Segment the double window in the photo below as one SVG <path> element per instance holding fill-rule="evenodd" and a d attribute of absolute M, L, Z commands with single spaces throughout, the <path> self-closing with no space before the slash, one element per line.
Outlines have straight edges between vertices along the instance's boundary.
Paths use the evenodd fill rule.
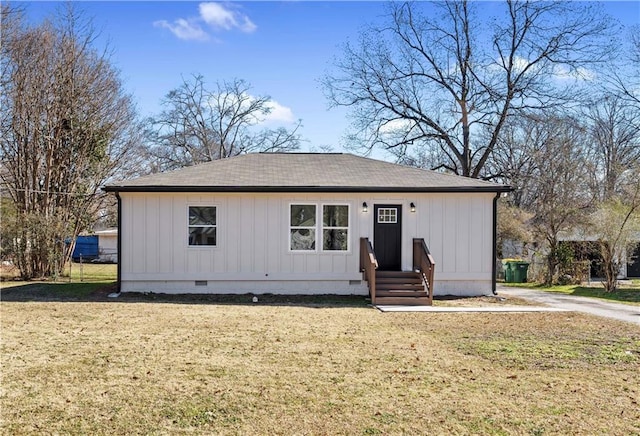
<path fill-rule="evenodd" d="M 217 246 L 217 211 L 215 206 L 189 206 L 188 217 L 188 242 L 189 246 Z"/>
<path fill-rule="evenodd" d="M 323 205 L 319 207 L 315 204 L 290 204 L 290 250 L 295 251 L 315 251 L 317 246 L 316 240 L 320 236 L 322 251 L 349 251 L 349 205 Z"/>

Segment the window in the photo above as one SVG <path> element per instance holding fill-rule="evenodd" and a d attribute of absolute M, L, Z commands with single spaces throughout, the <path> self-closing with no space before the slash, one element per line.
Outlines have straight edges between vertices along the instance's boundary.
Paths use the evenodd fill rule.
<path fill-rule="evenodd" d="M 328 251 L 348 251 L 349 206 L 345 205 L 323 205 L 322 235 L 323 243 L 322 249 Z"/>
<path fill-rule="evenodd" d="M 188 242 L 189 246 L 216 246 L 217 240 L 217 228 L 216 207 L 210 206 L 189 206 L 188 229 L 189 231 Z"/>
<path fill-rule="evenodd" d="M 316 205 L 292 204 L 290 207 L 290 249 L 294 251 L 315 251 L 316 247 Z"/>
<path fill-rule="evenodd" d="M 316 239 L 320 238 L 322 251 L 349 251 L 349 205 L 323 205 L 319 207 L 314 204 L 290 204 L 290 221 L 289 246 L 291 251 L 316 251 Z"/>
<path fill-rule="evenodd" d="M 397 223 L 397 208 L 378 208 L 377 223 Z"/>

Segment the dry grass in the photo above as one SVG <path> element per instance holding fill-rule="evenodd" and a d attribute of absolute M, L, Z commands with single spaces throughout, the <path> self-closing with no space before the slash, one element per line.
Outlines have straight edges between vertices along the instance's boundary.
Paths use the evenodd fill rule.
<path fill-rule="evenodd" d="M 596 298 L 633 305 L 640 305 L 640 281 L 634 280 L 629 284 L 621 284 L 616 291 L 610 292 L 606 292 L 602 283 L 598 282 L 593 282 L 590 284 L 584 283 L 581 285 L 562 285 L 546 286 L 542 284 L 534 283 L 504 283 L 503 285 L 507 287 L 528 288 L 537 289 L 550 292 L 554 292 L 577 296 Z"/>
<path fill-rule="evenodd" d="M 383 313 L 364 307 L 316 307 L 289 305 L 238 305 L 119 302 L 3 302 L 2 309 L 2 431 L 6 434 L 56 433 L 87 434 L 428 434 L 640 434 L 640 330 L 635 326 L 578 314 L 556 313 L 516 314 L 467 314 Z"/>
<path fill-rule="evenodd" d="M 516 297 L 510 296 L 509 297 L 499 296 L 461 297 L 449 296 L 435 296 L 433 302 L 433 306 L 440 307 L 489 307 L 512 306 L 541 306 L 537 302 Z"/>

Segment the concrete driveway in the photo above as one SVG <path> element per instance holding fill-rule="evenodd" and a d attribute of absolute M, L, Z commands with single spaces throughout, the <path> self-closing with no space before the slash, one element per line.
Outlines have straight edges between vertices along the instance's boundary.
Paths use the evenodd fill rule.
<path fill-rule="evenodd" d="M 498 295 L 517 297 L 548 305 L 555 308 L 585 313 L 614 319 L 634 323 L 640 325 L 640 306 L 609 302 L 600 299 L 576 296 L 558 293 L 541 291 L 532 289 L 505 287 L 498 285 Z"/>

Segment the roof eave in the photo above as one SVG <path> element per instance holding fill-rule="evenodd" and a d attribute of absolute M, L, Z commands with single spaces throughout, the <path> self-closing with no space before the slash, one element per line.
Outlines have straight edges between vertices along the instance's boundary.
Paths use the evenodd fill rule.
<path fill-rule="evenodd" d="M 109 185 L 102 189 L 107 192 L 150 192 L 161 193 L 213 192 L 228 193 L 320 193 L 329 192 L 334 193 L 338 192 L 345 193 L 372 193 L 376 192 L 393 193 L 500 193 L 513 191 L 512 187 L 506 185 L 486 186 L 472 186 L 422 187 L 380 187 L 358 186 L 351 187 L 345 186 L 159 186 L 155 185 L 149 186 L 123 186 Z"/>

